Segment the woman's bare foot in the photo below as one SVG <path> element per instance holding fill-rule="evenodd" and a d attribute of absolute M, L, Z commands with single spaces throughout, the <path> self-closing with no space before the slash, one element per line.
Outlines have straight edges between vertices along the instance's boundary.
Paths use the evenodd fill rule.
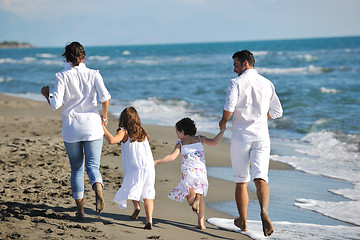
<path fill-rule="evenodd" d="M 96 198 L 96 211 L 98 215 L 102 212 L 104 211 L 105 207 L 105 203 L 102 192 L 102 185 L 99 183 L 95 183 L 94 189 Z"/>
<path fill-rule="evenodd" d="M 83 220 L 85 217 L 84 213 L 77 212 L 76 215 L 76 220 Z"/>
<path fill-rule="evenodd" d="M 263 212 L 261 212 L 261 216 L 263 228 L 264 236 L 268 237 L 268 236 L 272 235 L 274 231 L 273 228 L 272 224 L 269 218 L 267 213 Z"/>
<path fill-rule="evenodd" d="M 243 220 L 239 217 L 238 217 L 234 219 L 234 225 L 241 229 L 241 230 L 245 232 L 246 230 L 247 232 L 247 226 L 246 221 Z"/>
<path fill-rule="evenodd" d="M 148 230 L 152 230 L 152 223 L 148 222 L 144 227 L 143 229 Z"/>
<path fill-rule="evenodd" d="M 133 213 L 130 217 L 130 219 L 134 221 L 138 219 L 138 216 L 141 209 L 135 209 Z"/>
<path fill-rule="evenodd" d="M 196 194 L 194 201 L 192 205 L 192 209 L 194 213 L 198 214 L 199 213 L 200 199 L 199 194 Z"/>

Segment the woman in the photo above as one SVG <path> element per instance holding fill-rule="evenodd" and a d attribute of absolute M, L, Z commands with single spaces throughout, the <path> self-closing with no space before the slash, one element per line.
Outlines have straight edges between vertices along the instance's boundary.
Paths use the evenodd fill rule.
<path fill-rule="evenodd" d="M 66 46 L 63 55 L 66 61 L 63 71 L 56 73 L 56 80 L 53 92 L 51 94 L 48 86 L 44 86 L 41 90 L 41 92 L 55 111 L 63 105 L 62 116 L 62 136 L 67 154 L 69 158 L 71 169 L 71 183 L 72 195 L 75 200 L 77 207 L 76 217 L 79 219 L 84 219 L 84 155 L 85 157 L 85 167 L 89 178 L 96 196 L 96 211 L 98 215 L 104 210 L 105 206 L 102 192 L 103 186 L 103 181 L 99 170 L 103 139 L 103 131 L 101 121 L 106 125 L 108 121 L 107 117 L 110 95 L 104 84 L 102 77 L 98 71 L 87 68 L 84 63 L 85 57 L 85 52 L 83 46 L 77 42 L 72 42 Z M 96 95 L 99 94 L 99 99 L 102 104 L 102 119 L 101 119 L 97 105 Z"/>

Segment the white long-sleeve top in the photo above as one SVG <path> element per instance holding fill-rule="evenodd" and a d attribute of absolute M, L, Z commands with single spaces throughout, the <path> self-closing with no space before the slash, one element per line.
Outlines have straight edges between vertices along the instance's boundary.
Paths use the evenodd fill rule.
<path fill-rule="evenodd" d="M 233 130 L 232 139 L 246 142 L 268 140 L 269 138 L 268 123 L 267 112 L 274 119 L 282 116 L 283 110 L 278 97 L 276 94 L 274 85 L 266 78 L 258 74 L 255 69 L 248 69 L 239 76 L 230 80 L 227 91 L 227 96 L 224 111 L 233 112 L 232 128 Z"/>
<path fill-rule="evenodd" d="M 56 81 L 53 91 L 50 95 L 50 105 L 54 110 L 60 108 L 63 104 L 62 115 L 62 136 L 64 141 L 70 143 L 82 141 L 90 141 L 100 139 L 104 133 L 101 124 L 101 119 L 97 105 L 97 94 L 98 92 L 100 102 L 105 102 L 111 98 L 110 94 L 104 84 L 103 79 L 98 70 L 88 69 L 83 62 L 74 67 L 70 63 L 66 63 L 63 71 L 56 73 Z"/>

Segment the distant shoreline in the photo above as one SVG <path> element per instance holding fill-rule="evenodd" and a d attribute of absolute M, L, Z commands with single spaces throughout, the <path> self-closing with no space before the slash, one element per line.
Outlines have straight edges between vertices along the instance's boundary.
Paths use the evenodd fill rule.
<path fill-rule="evenodd" d="M 5 42 L 0 42 L 0 49 L 4 49 L 17 48 L 33 48 L 33 46 L 29 43 L 21 43 L 14 41 L 3 41 Z"/>

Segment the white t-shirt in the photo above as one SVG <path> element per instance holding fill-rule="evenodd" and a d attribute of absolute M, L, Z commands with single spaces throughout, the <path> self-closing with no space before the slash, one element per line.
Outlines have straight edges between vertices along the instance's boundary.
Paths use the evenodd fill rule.
<path fill-rule="evenodd" d="M 71 63 L 66 63 L 63 71 L 56 73 L 56 80 L 53 92 L 50 96 L 50 105 L 54 110 L 59 108 L 64 104 L 62 112 L 62 136 L 64 141 L 70 143 L 82 141 L 90 141 L 100 139 L 104 133 L 101 124 L 101 119 L 97 105 L 97 94 L 98 92 L 100 102 L 104 102 L 110 99 L 111 97 L 105 86 L 101 75 L 98 70 L 93 70 L 86 67 L 84 63 L 80 63 L 79 66 L 72 67 Z"/>
<path fill-rule="evenodd" d="M 248 69 L 239 76 L 230 80 L 227 91 L 226 103 L 224 107 L 224 111 L 233 112 L 232 128 L 233 130 L 232 139 L 246 142 L 268 140 L 269 138 L 267 113 L 269 112 L 270 115 L 273 119 L 281 117 L 283 112 L 279 99 L 275 92 L 275 87 L 268 79 L 258 74 L 255 69 Z"/>

